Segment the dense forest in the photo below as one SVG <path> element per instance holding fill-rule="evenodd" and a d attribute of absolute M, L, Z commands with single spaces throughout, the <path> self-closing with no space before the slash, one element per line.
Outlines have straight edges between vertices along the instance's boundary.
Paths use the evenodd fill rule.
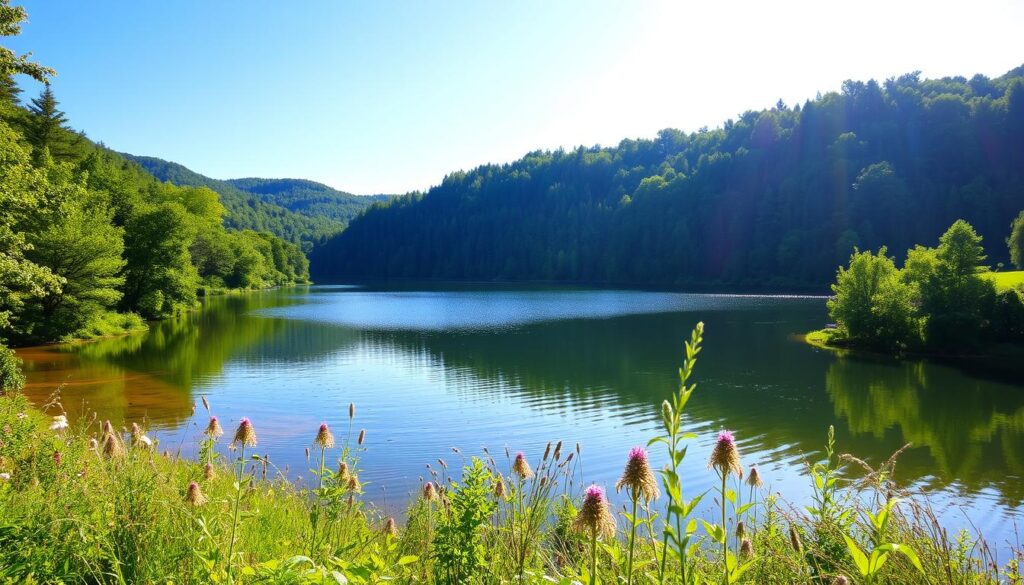
<path fill-rule="evenodd" d="M 160 181 L 120 155 L 86 139 L 84 134 L 72 131 L 47 80 L 54 72 L 4 48 L 0 53 L 0 343 L 30 343 L 114 333 L 142 326 L 142 318 L 159 318 L 193 308 L 199 294 L 222 288 L 254 288 L 308 281 L 308 263 L 300 248 L 271 234 L 245 230 L 228 230 L 224 225 L 225 209 L 215 192 L 203 187 L 178 187 Z M 17 35 L 25 10 L 4 5 L 0 15 L 0 33 Z M 23 105 L 14 75 L 27 75 L 45 84 L 42 93 Z M 9 352 L 0 344 L 0 381 L 4 387 L 18 375 Z"/>
<path fill-rule="evenodd" d="M 344 229 L 345 222 L 375 200 L 368 199 L 351 202 L 345 201 L 346 207 L 352 209 L 348 215 L 335 216 L 313 212 L 305 213 L 290 209 L 276 201 L 274 197 L 250 191 L 231 182 L 211 178 L 195 172 L 180 164 L 153 157 L 122 154 L 158 179 L 178 186 L 205 187 L 217 192 L 226 209 L 225 224 L 232 228 L 269 232 L 290 242 L 301 244 L 305 251 Z"/>
<path fill-rule="evenodd" d="M 624 140 L 617 146 L 533 152 L 510 164 L 490 165 L 448 175 L 439 186 L 373 207 L 311 255 L 311 270 L 317 281 L 394 278 L 546 280 L 606 282 L 678 286 L 699 285 L 823 290 L 854 248 L 905 250 L 917 242 L 935 241 L 954 220 L 967 219 L 988 242 L 1005 241 L 1011 221 L 1024 206 L 1024 66 L 993 80 L 984 76 L 924 79 L 916 72 L 884 81 L 846 81 L 840 89 L 793 107 L 780 102 L 771 109 L 747 112 L 719 128 L 691 133 L 665 129 L 651 140 Z M 990 249 L 992 264 L 1007 260 L 1006 247 Z"/>
<path fill-rule="evenodd" d="M 327 217 L 346 224 L 373 203 L 389 201 L 392 195 L 373 195 L 361 196 L 337 190 L 321 183 L 303 179 L 285 179 L 243 178 L 226 181 L 239 189 L 257 196 L 266 202 L 275 204 L 300 214 L 315 217 Z"/>

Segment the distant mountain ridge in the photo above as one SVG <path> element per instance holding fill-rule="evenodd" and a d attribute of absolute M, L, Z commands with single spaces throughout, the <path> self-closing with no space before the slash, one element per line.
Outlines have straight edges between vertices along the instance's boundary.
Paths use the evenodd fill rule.
<path fill-rule="evenodd" d="M 391 198 L 386 195 L 361 196 L 337 190 L 317 182 L 299 179 L 269 179 L 251 178 L 220 180 L 205 176 L 177 163 L 154 157 L 121 153 L 160 180 L 181 186 L 199 186 L 206 187 L 218 193 L 228 213 L 224 220 L 228 227 L 270 232 L 289 241 L 302 244 L 306 250 L 344 229 L 348 222 L 370 205 Z"/>

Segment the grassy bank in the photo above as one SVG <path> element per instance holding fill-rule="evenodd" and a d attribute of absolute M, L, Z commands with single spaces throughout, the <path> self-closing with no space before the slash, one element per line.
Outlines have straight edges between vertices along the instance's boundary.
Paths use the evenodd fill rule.
<path fill-rule="evenodd" d="M 675 465 L 656 475 L 649 467 L 645 448 L 623 445 L 622 509 L 612 509 L 601 490 L 586 487 L 581 447 L 551 443 L 543 453 L 482 453 L 457 471 L 438 459 L 410 504 L 402 527 L 364 502 L 359 458 L 369 448 L 361 433 L 348 444 L 336 443 L 327 425 L 310 429 L 309 480 L 303 487 L 290 483 L 259 450 L 260 421 L 243 420 L 225 436 L 213 404 L 200 405 L 212 416 L 193 459 L 178 456 L 180 445 L 155 445 L 142 428 L 116 429 L 97 419 L 67 422 L 57 401 L 34 410 L 19 393 L 0 397 L 0 579 L 12 583 L 383 583 L 689 583 L 981 583 L 1020 582 L 1021 557 L 994 559 L 986 544 L 965 534 L 947 534 L 927 505 L 905 493 L 895 481 L 897 455 L 877 468 L 840 453 L 828 433 L 824 460 L 808 462 L 807 480 L 814 488 L 813 500 L 795 505 L 765 487 L 771 480 L 744 466 L 731 433 L 720 433 L 706 473 L 717 474 L 722 488 L 701 495 L 693 493 L 679 466 L 689 439 L 682 414 L 694 388 L 690 380 L 701 344 L 697 331 L 687 348 L 681 386 L 662 406 L 663 431 L 647 448 L 665 450 Z M 695 509 L 714 509 L 714 522 L 696 517 Z M 353 406 L 349 418 L 357 430 L 359 418 Z"/>
<path fill-rule="evenodd" d="M 1002 291 L 1014 288 L 1024 288 L 1024 270 L 1019 271 L 999 272 L 985 272 L 981 276 L 995 283 L 997 291 Z"/>

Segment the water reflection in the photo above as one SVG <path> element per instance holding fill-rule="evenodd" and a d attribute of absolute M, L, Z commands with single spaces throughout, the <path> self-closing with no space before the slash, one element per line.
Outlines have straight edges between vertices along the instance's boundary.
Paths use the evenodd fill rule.
<path fill-rule="evenodd" d="M 826 318 L 822 299 L 777 299 L 605 291 L 374 291 L 313 288 L 211 299 L 206 310 L 155 324 L 147 334 L 76 345 L 23 350 L 29 377 L 28 395 L 40 404 L 59 386 L 65 407 L 73 416 L 92 410 L 120 425 L 146 417 L 152 426 L 176 436 L 195 430 L 190 414 L 199 393 L 210 394 L 226 422 L 248 414 L 261 424 L 261 447 L 294 469 L 305 467 L 300 454 L 320 420 L 344 426 L 345 404 L 358 401 L 371 437 L 387 446 L 369 451 L 365 464 L 379 483 L 400 494 L 414 486 L 421 467 L 454 446 L 542 446 L 547 439 L 582 440 L 588 447 L 588 479 L 613 483 L 625 449 L 652 436 L 658 404 L 675 388 L 683 341 L 698 319 L 707 322 L 707 344 L 698 367 L 700 389 L 688 407 L 689 427 L 702 433 L 688 460 L 692 477 L 704 477 L 703 463 L 715 430 L 724 427 L 738 430 L 747 462 L 767 462 L 789 497 L 800 497 L 802 460 L 818 453 L 828 424 L 835 424 L 841 449 L 878 462 L 908 441 L 916 445 L 899 461 L 898 479 L 963 501 L 980 515 L 997 505 L 1002 518 L 1021 506 L 1024 491 L 1024 387 L 984 380 L 955 369 L 922 361 L 838 357 L 791 340 L 792 334 L 818 326 Z"/>

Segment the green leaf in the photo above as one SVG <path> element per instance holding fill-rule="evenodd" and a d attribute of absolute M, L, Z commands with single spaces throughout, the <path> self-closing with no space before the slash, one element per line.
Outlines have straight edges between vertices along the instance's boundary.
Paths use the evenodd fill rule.
<path fill-rule="evenodd" d="M 419 557 L 414 555 L 406 555 L 401 557 L 398 561 L 398 566 L 402 566 L 416 562 L 419 560 Z"/>
<path fill-rule="evenodd" d="M 868 558 L 862 551 L 852 538 L 846 535 L 843 535 L 849 551 L 858 569 L 862 576 L 869 576 L 869 571 Z"/>
<path fill-rule="evenodd" d="M 921 572 L 924 572 L 923 566 L 915 551 L 909 547 L 895 543 L 888 543 L 878 547 L 879 550 L 883 550 L 901 553 Z"/>

